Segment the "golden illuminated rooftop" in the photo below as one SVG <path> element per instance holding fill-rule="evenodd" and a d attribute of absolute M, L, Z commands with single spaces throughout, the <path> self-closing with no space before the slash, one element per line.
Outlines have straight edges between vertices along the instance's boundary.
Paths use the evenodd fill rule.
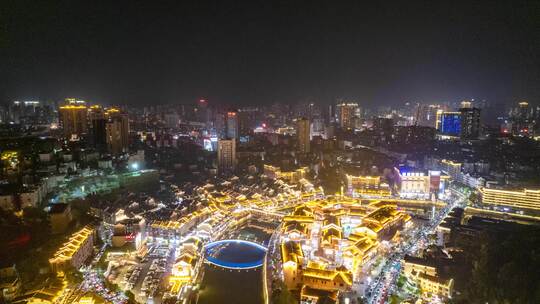
<path fill-rule="evenodd" d="M 450 160 L 443 159 L 441 162 L 444 164 L 446 164 L 452 166 L 461 166 L 461 163 L 452 161 Z"/>
<path fill-rule="evenodd" d="M 84 105 L 63 105 L 65 106 L 60 106 L 60 110 L 79 110 L 86 109 L 88 108 Z"/>
<path fill-rule="evenodd" d="M 58 250 L 50 260 L 52 262 L 68 260 L 78 251 L 80 247 L 88 238 L 90 236 L 94 233 L 94 229 L 88 226 L 87 226 L 82 229 L 71 236 L 68 242 L 64 243 L 62 247 Z"/>
<path fill-rule="evenodd" d="M 352 245 L 346 248 L 346 252 L 347 251 L 351 252 L 354 255 L 363 255 L 365 254 L 369 251 L 377 247 L 377 241 L 375 241 L 367 237 L 363 237 L 357 241 Z"/>
<path fill-rule="evenodd" d="M 306 224 L 295 221 L 290 221 L 292 222 L 287 222 L 284 226 L 283 231 L 286 233 L 290 233 L 295 231 L 301 233 L 305 235 L 307 235 L 308 231 L 308 228 Z"/>
<path fill-rule="evenodd" d="M 304 285 L 301 290 L 300 294 L 301 298 L 305 298 L 315 300 L 318 304 L 318 300 L 321 298 L 328 298 L 334 301 L 337 301 L 338 297 L 338 291 L 336 290 L 333 291 L 323 290 L 312 288 L 308 286 Z"/>
<path fill-rule="evenodd" d="M 306 268 L 303 272 L 303 276 L 308 277 L 314 278 L 326 281 L 333 281 L 339 276 L 347 285 L 352 285 L 353 276 L 351 272 L 345 268 L 343 267 L 334 270 L 323 269 L 315 268 Z"/>

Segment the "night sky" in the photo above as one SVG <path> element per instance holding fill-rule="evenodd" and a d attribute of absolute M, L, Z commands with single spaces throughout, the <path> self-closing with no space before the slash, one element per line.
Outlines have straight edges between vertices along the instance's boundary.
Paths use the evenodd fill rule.
<path fill-rule="evenodd" d="M 73 96 L 104 103 L 123 104 L 188 103 L 203 97 L 214 103 L 257 105 L 279 102 L 311 101 L 329 103 L 339 98 L 353 99 L 364 105 L 396 105 L 408 100 L 430 102 L 476 98 L 506 104 L 523 98 L 537 104 L 540 99 L 540 1 L 460 1 L 433 1 L 368 1 L 305 1 L 179 1 L 159 6 L 150 1 L 50 1 L 0 0 L 0 100 L 6 102 L 16 99 L 61 99 Z"/>

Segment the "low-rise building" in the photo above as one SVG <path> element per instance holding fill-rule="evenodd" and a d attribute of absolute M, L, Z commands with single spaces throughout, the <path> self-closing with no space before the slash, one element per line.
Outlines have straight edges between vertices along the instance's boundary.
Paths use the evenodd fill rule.
<path fill-rule="evenodd" d="M 413 257 L 406 255 L 403 260 L 403 267 L 402 271 L 403 275 L 413 281 L 417 282 L 422 292 L 435 295 L 446 298 L 451 298 L 453 293 L 454 281 L 452 278 L 447 278 L 442 275 L 439 270 L 439 267 L 434 259 L 428 258 Z"/>
<path fill-rule="evenodd" d="M 276 166 L 268 165 L 264 165 L 264 173 L 267 177 L 275 179 L 280 179 L 288 183 L 293 184 L 297 184 L 301 180 L 305 178 L 308 171 L 308 167 L 304 167 L 293 169 L 287 170 Z"/>
<path fill-rule="evenodd" d="M 94 242 L 95 229 L 89 226 L 88 225 L 71 236 L 67 242 L 60 248 L 57 251 L 51 259 L 49 259 L 49 263 L 54 272 L 63 272 L 72 267 L 76 269 L 80 268 L 88 258 L 92 255 Z"/>
<path fill-rule="evenodd" d="M 523 189 L 521 190 L 510 190 L 490 188 L 482 187 L 480 191 L 482 199 L 482 203 L 486 206 L 491 207 L 497 207 L 511 209 L 509 208 L 521 209 L 540 210 L 540 190 Z"/>
<path fill-rule="evenodd" d="M 407 198 L 418 198 L 429 199 L 432 195 L 438 198 L 443 197 L 446 184 L 450 177 L 441 173 L 441 171 L 430 170 L 426 173 L 422 172 L 413 172 L 412 172 L 405 169 L 399 170 L 399 181 L 398 185 L 399 191 L 399 196 Z"/>
<path fill-rule="evenodd" d="M 347 174 L 346 177 L 348 194 L 354 197 L 365 196 L 374 196 L 379 197 L 384 196 L 390 196 L 391 192 L 388 184 L 381 181 L 381 176 L 355 176 Z"/>

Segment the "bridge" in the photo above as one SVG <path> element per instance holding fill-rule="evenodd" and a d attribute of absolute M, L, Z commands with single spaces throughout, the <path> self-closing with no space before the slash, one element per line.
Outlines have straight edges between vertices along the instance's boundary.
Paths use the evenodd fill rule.
<path fill-rule="evenodd" d="M 236 239 L 227 239 L 212 242 L 205 245 L 204 248 L 205 258 L 206 262 L 216 266 L 221 267 L 226 269 L 237 270 L 243 270 L 261 267 L 264 263 L 265 256 L 267 251 L 266 247 L 260 244 L 253 242 L 244 240 Z M 213 255 L 214 251 L 219 249 L 223 246 L 228 246 L 230 245 L 237 245 L 246 246 L 253 251 L 254 254 L 258 254 L 261 256 L 253 260 L 243 261 L 228 261 L 217 257 Z"/>

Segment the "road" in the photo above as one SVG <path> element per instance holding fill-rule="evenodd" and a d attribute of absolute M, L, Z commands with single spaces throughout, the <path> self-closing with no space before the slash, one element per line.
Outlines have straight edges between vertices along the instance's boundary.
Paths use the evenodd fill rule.
<path fill-rule="evenodd" d="M 413 252 L 418 249 L 418 245 L 422 242 L 427 242 L 427 237 L 434 232 L 437 227 L 452 209 L 461 203 L 461 199 L 455 199 L 447 206 L 440 211 L 433 220 L 430 221 L 429 224 L 417 230 L 408 242 L 406 242 L 402 248 L 392 253 L 385 263 L 380 273 L 371 283 L 367 290 L 373 290 L 368 299 L 367 303 L 372 304 L 378 303 L 379 304 L 386 303 L 389 292 L 395 285 L 396 281 L 400 274 L 401 262 L 405 255 Z"/>

